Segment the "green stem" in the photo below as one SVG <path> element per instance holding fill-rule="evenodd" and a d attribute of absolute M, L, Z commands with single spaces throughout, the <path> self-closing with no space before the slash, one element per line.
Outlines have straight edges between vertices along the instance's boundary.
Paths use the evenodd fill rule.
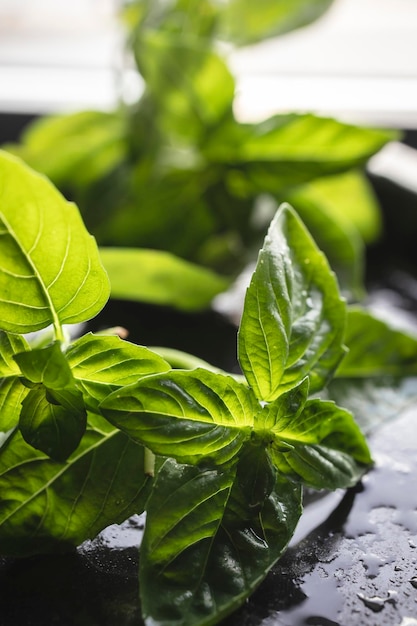
<path fill-rule="evenodd" d="M 144 471 L 145 475 L 152 477 L 154 477 L 155 469 L 155 456 L 152 451 L 145 447 L 144 450 Z"/>

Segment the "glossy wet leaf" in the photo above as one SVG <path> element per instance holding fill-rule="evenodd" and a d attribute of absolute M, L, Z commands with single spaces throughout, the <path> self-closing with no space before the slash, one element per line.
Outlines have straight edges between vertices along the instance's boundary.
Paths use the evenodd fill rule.
<path fill-rule="evenodd" d="M 270 448 L 273 462 L 280 472 L 294 479 L 301 478 L 304 483 L 318 489 L 324 488 L 329 489 L 344 488 L 355 485 L 371 462 L 370 453 L 363 435 L 349 412 L 332 403 L 315 399 L 307 402 L 302 411 L 297 415 L 280 415 L 273 429 L 275 439 Z M 282 442 L 289 445 L 288 449 L 282 448 Z M 273 412 L 273 405 L 268 409 Z"/>
<path fill-rule="evenodd" d="M 87 431 L 75 453 L 64 463 L 53 461 L 43 453 L 26 444 L 18 430 L 13 434 L 0 451 L 0 553 L 23 556 L 32 554 L 68 550 L 78 545 L 88 538 L 94 538 L 103 528 L 113 523 L 120 523 L 131 515 L 142 511 L 150 489 L 150 480 L 143 472 L 143 449 L 97 416 L 90 416 Z"/>
<path fill-rule="evenodd" d="M 357 169 L 333 176 L 319 178 L 306 185 L 301 187 L 290 193 L 288 201 L 292 203 L 296 197 L 301 207 L 299 216 L 303 217 L 303 210 L 304 200 L 319 207 L 342 227 L 349 230 L 354 229 L 365 243 L 371 243 L 377 240 L 382 230 L 382 220 L 379 205 L 373 189 L 363 173 Z M 298 206 L 293 207 L 299 212 Z"/>
<path fill-rule="evenodd" d="M 200 626 L 217 623 L 243 603 L 246 598 L 259 584 L 284 550 L 294 530 L 301 511 L 301 493 L 297 486 L 279 476 L 272 483 L 269 494 L 261 508 L 251 509 L 241 484 L 243 477 L 233 472 L 224 473 L 220 470 L 200 470 L 195 467 L 178 465 L 170 459 L 162 468 L 149 502 L 145 534 L 141 549 L 140 582 L 143 611 L 146 624 Z M 240 473 L 250 473 L 252 468 L 245 464 Z"/>
<path fill-rule="evenodd" d="M 342 345 L 345 321 L 345 305 L 340 296 L 336 280 L 325 259 L 299 219 L 288 205 L 283 205 L 272 222 L 263 247 L 260 251 L 256 268 L 246 295 L 238 339 L 239 361 L 243 371 L 258 399 L 270 401 L 309 375 L 311 392 L 322 389 L 345 353 Z"/>
<path fill-rule="evenodd" d="M 225 290 L 229 283 L 227 279 L 205 268 L 188 262 L 162 250 L 154 250 L 123 248 L 100 248 L 100 256 L 109 276 L 111 285 L 111 296 L 118 299 L 153 303 L 172 306 L 180 309 L 192 311 L 207 308 L 215 295 Z"/>
<path fill-rule="evenodd" d="M 176 371 L 145 378 L 132 385 L 115 392 L 103 401 L 99 408 L 102 414 L 127 435 L 149 447 L 154 453 L 164 456 L 171 456 L 181 462 L 194 464 L 200 462 L 221 464 L 235 457 L 244 442 L 249 437 L 256 405 L 247 387 L 237 382 L 230 377 L 200 369 L 188 371 Z"/>
<path fill-rule="evenodd" d="M 71 344 L 66 353 L 69 365 L 78 385 L 82 390 L 87 404 L 96 407 L 98 403 L 115 390 L 136 382 L 142 377 L 169 370 L 170 366 L 163 358 L 146 348 L 110 335 L 96 335 L 88 333 Z"/>
<path fill-rule="evenodd" d="M 76 207 L 66 201 L 50 182 L 5 152 L 0 152 L 0 179 L 1 183 L 0 200 L 0 316 L 2 328 L 8 332 L 23 333 L 38 330 L 51 324 L 74 323 L 88 320 L 99 312 L 107 300 L 109 293 L 108 279 L 100 262 L 95 242 L 85 229 Z"/>
<path fill-rule="evenodd" d="M 417 338 L 392 327 L 387 323 L 373 316 L 371 312 L 353 306 L 348 312 L 345 342 L 349 350 L 336 373 L 337 377 L 345 378 L 393 376 L 403 377 L 417 375 Z"/>

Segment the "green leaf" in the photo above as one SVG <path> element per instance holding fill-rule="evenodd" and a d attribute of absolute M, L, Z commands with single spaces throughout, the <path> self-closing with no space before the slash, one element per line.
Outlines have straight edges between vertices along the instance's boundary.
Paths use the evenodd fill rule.
<path fill-rule="evenodd" d="M 371 462 L 370 454 L 365 439 L 350 413 L 331 402 L 327 402 L 316 399 L 308 401 L 301 412 L 293 416 L 280 414 L 273 429 L 275 440 L 270 447 L 272 459 L 279 471 L 293 479 L 301 478 L 304 483 L 318 489 L 324 488 L 329 489 L 344 488 L 352 486 L 359 480 Z M 272 412 L 275 406 L 271 405 L 267 411 Z M 289 447 L 283 449 L 282 442 Z"/>
<path fill-rule="evenodd" d="M 362 165 L 389 141 L 396 138 L 396 133 L 379 129 L 360 127 L 342 123 L 330 118 L 317 117 L 311 114 L 276 115 L 258 124 L 248 125 L 231 124 L 221 128 L 222 138 L 215 134 L 205 149 L 206 156 L 211 160 L 242 168 L 248 186 L 255 192 L 262 193 L 268 192 L 281 195 L 286 188 L 308 182 L 315 178 L 338 173 Z"/>
<path fill-rule="evenodd" d="M 170 370 L 170 366 L 163 358 L 148 349 L 123 340 L 116 336 L 95 335 L 88 333 L 71 344 L 66 352 L 66 356 L 73 375 L 83 392 L 85 402 L 93 408 L 103 399 L 118 388 L 129 385 L 148 375 Z"/>
<path fill-rule="evenodd" d="M 8 145 L 7 149 L 21 158 L 29 165 L 52 180 L 54 184 L 61 188 L 87 185 L 104 176 L 121 162 L 126 151 L 124 138 L 125 123 L 120 112 L 110 113 L 99 111 L 83 111 L 71 114 L 43 117 L 30 125 L 23 133 L 20 145 Z"/>
<path fill-rule="evenodd" d="M 300 220 L 288 205 L 282 205 L 272 222 L 263 247 L 260 252 L 256 269 L 246 295 L 243 314 L 239 331 L 238 346 L 240 365 L 257 398 L 266 401 L 271 401 L 309 375 L 311 392 L 322 389 L 344 355 L 344 349 L 342 345 L 345 321 L 345 305 L 339 294 L 337 283 L 324 256 L 318 249 Z"/>
<path fill-rule="evenodd" d="M 246 462 L 236 476 L 233 471 L 225 473 L 219 470 L 200 470 L 194 467 L 178 465 L 169 459 L 160 471 L 148 505 L 146 529 L 141 549 L 140 572 L 140 587 L 145 624 L 165 626 L 203 626 L 217 623 L 243 603 L 248 596 L 264 578 L 267 572 L 281 555 L 293 533 L 301 511 L 301 493 L 297 486 L 278 476 L 272 490 L 261 507 L 251 511 L 240 482 L 252 469 Z M 245 517 L 236 516 L 236 511 L 245 512 Z"/>
<path fill-rule="evenodd" d="M 264 437 L 271 438 L 271 434 L 277 429 L 279 430 L 279 424 L 286 423 L 291 424 L 296 422 L 307 401 L 309 390 L 309 380 L 306 376 L 299 384 L 278 396 L 273 402 L 264 405 L 255 417 L 255 437 L 261 440 Z"/>
<path fill-rule="evenodd" d="M 29 346 L 24 338 L 15 334 L 10 334 L 0 331 L 0 432 L 6 432 L 17 425 L 19 418 L 21 407 L 21 403 L 28 392 L 28 388 L 24 386 L 20 380 L 21 372 L 14 358 L 17 353 L 29 350 Z"/>
<path fill-rule="evenodd" d="M 0 553 L 22 556 L 39 553 L 68 550 L 95 536 L 109 524 L 120 523 L 131 515 L 142 511 L 150 490 L 151 481 L 144 473 L 144 450 L 100 417 L 90 415 L 87 431 L 75 453 L 64 463 L 59 463 L 25 443 L 20 432 L 16 430 L 0 451 Z"/>
<path fill-rule="evenodd" d="M 364 243 L 374 242 L 381 233 L 381 216 L 377 201 L 368 182 L 360 171 L 354 170 L 342 174 L 316 179 L 311 182 L 285 194 L 285 199 L 290 202 L 306 225 L 318 246 L 325 254 L 332 268 L 337 274 L 342 291 L 352 300 L 360 300 L 363 296 Z"/>
<path fill-rule="evenodd" d="M 22 434 L 26 442 L 35 448 L 44 452 L 50 457 L 58 461 L 65 461 L 77 448 L 85 432 L 86 426 L 86 411 L 82 404 L 81 394 L 69 391 L 60 392 L 49 395 L 46 387 L 39 385 L 29 391 L 22 403 L 19 425 Z"/>
<path fill-rule="evenodd" d="M 227 288 L 229 281 L 223 277 L 209 270 L 181 259 L 165 251 L 155 250 L 120 248 L 101 248 L 100 253 L 102 261 L 109 275 L 111 286 L 111 294 L 113 298 L 154 303 L 171 306 L 184 310 L 194 311 L 208 307 L 213 297 Z"/>
<path fill-rule="evenodd" d="M 297 198 L 300 205 L 304 206 L 305 202 L 313 204 L 330 216 L 344 229 L 353 230 L 358 233 L 365 243 L 371 243 L 378 239 L 382 231 L 382 223 L 381 214 L 377 199 L 370 184 L 362 172 L 358 170 L 353 170 L 334 176 L 319 178 L 289 194 L 289 201 L 292 202 L 293 197 Z M 299 207 L 295 206 L 297 213 Z"/>
<path fill-rule="evenodd" d="M 14 334 L 10 334 L 0 330 L 0 378 L 5 378 L 19 376 L 21 372 L 14 358 L 16 354 L 30 349 L 28 344 L 24 337 Z"/>
<path fill-rule="evenodd" d="M 107 301 L 109 293 L 108 280 L 100 262 L 95 242 L 85 229 L 76 207 L 64 199 L 49 181 L 31 170 L 18 160 L 4 152 L 0 152 L 0 179 L 1 183 L 0 200 L 0 316 L 2 328 L 9 332 L 23 333 L 39 330 L 51 324 L 58 328 L 61 324 L 85 321 L 97 314 Z"/>
<path fill-rule="evenodd" d="M 417 338 L 390 327 L 387 323 L 374 317 L 371 313 L 363 309 L 352 307 L 348 311 L 346 335 L 345 342 L 349 350 L 336 373 L 337 377 L 346 378 L 393 376 L 403 377 L 417 375 Z"/>
<path fill-rule="evenodd" d="M 67 360 L 61 350 L 61 343 L 57 341 L 43 348 L 35 349 L 17 354 L 13 357 L 23 375 L 30 381 L 34 383 L 42 383 L 47 387 L 51 389 L 63 389 L 74 384 L 73 376 Z"/>
<path fill-rule="evenodd" d="M 332 3 L 333 0 L 294 0 L 290 3 L 286 0 L 261 0 L 255 3 L 250 0 L 230 0 L 228 2 L 221 4 L 220 21 L 220 34 L 224 37 L 239 45 L 245 45 L 259 41 L 265 38 L 283 34 L 289 31 L 308 25 L 322 15 Z"/>
<path fill-rule="evenodd" d="M 155 454 L 173 457 L 181 462 L 195 464 L 199 462 L 221 464 L 234 458 L 250 435 L 256 405 L 248 388 L 230 377 L 200 369 L 188 371 L 178 370 L 145 378 L 112 394 L 100 404 L 100 411 L 109 421 L 135 440 L 149 447 Z"/>

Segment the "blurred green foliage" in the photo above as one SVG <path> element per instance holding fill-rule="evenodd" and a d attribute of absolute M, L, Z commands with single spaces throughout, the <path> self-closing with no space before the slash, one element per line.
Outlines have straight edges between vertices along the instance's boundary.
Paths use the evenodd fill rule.
<path fill-rule="evenodd" d="M 361 128 L 309 114 L 276 115 L 257 124 L 239 123 L 233 112 L 235 81 L 228 67 L 225 44 L 245 45 L 304 26 L 318 18 L 332 4 L 331 0 L 259 0 L 255 3 L 248 0 L 135 0 L 126 5 L 122 17 L 126 26 L 126 44 L 144 81 L 144 89 L 137 101 L 109 113 L 90 111 L 41 119 L 26 131 L 20 145 L 7 147 L 36 169 L 46 174 L 66 195 L 77 202 L 87 226 L 102 246 L 156 249 L 181 257 L 195 265 L 204 266 L 231 279 L 256 255 L 269 222 L 280 201 L 290 200 L 330 259 L 346 295 L 356 297 L 361 293 L 363 244 L 377 237 L 380 227 L 377 204 L 359 168 L 395 134 L 379 129 Z M 138 288 L 131 286 L 129 297 L 144 299 L 140 276 L 147 258 L 143 256 L 136 272 Z M 186 308 L 202 308 L 213 295 L 213 280 L 203 298 L 188 302 Z M 164 301 L 182 307 L 174 296 L 170 299 L 166 284 L 160 286 L 166 295 L 155 296 L 155 302 Z M 178 265 L 170 288 L 175 291 Z M 217 289 L 222 290 L 227 283 L 219 279 Z"/>

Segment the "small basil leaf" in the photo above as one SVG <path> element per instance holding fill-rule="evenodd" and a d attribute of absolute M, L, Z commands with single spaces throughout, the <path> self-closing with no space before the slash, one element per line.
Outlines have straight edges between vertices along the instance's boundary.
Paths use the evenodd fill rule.
<path fill-rule="evenodd" d="M 63 462 L 71 455 L 78 446 L 84 434 L 86 426 L 86 410 L 80 406 L 80 401 L 78 396 L 68 391 L 58 393 L 54 393 L 50 396 L 46 387 L 39 385 L 29 391 L 22 403 L 19 425 L 22 435 L 27 443 L 42 451 L 55 460 Z"/>
<path fill-rule="evenodd" d="M 111 284 L 111 297 L 116 298 L 172 306 L 182 310 L 191 311 L 203 309 L 209 306 L 214 296 L 226 289 L 229 283 L 226 278 L 206 268 L 189 262 L 163 250 L 156 250 L 132 248 L 100 248 L 100 256 L 109 276 Z"/>
<path fill-rule="evenodd" d="M 370 453 L 364 437 L 350 413 L 332 403 L 315 399 L 308 401 L 300 414 L 293 419 L 289 416 L 285 416 L 276 425 L 274 429 L 275 441 L 270 447 L 273 462 L 280 471 L 294 479 L 298 479 L 315 488 L 337 489 L 353 486 L 360 478 L 371 461 Z M 281 442 L 292 445 L 289 450 L 282 449 Z"/>
<path fill-rule="evenodd" d="M 70 345 L 66 353 L 66 357 L 73 375 L 83 392 L 85 400 L 93 408 L 108 395 L 120 387 L 130 385 L 145 376 L 170 370 L 170 366 L 163 358 L 148 349 L 123 340 L 116 336 L 95 335 L 88 333 Z"/>
<path fill-rule="evenodd" d="M 63 463 L 51 459 L 25 442 L 19 430 L 15 431 L 0 450 L 0 553 L 4 555 L 26 556 L 33 554 L 68 550 L 95 536 L 108 525 L 122 522 L 133 514 L 142 512 L 153 482 L 144 473 L 144 449 L 114 428 L 99 416 L 89 415 L 87 430 L 77 450 Z"/>
<path fill-rule="evenodd" d="M 140 571 L 140 587 L 145 624 L 196 626 L 206 626 L 216 623 L 240 606 L 261 581 L 282 553 L 293 533 L 301 511 L 301 498 L 300 487 L 279 476 L 274 484 L 266 490 L 271 492 L 256 510 L 252 510 L 234 471 L 207 470 L 203 471 L 195 467 L 179 465 L 168 459 L 160 471 L 148 505 L 146 530 L 141 548 Z M 252 468 L 245 463 L 243 482 Z"/>
<path fill-rule="evenodd" d="M 42 383 L 46 386 L 52 389 L 63 389 L 74 384 L 73 378 L 69 364 L 61 350 L 61 346 L 60 342 L 56 342 L 44 348 L 35 349 L 15 355 L 14 358 L 24 376 L 33 383 Z"/>
<path fill-rule="evenodd" d="M 188 371 L 175 370 L 169 373 L 146 377 L 136 383 L 113 393 L 100 404 L 100 411 L 109 421 L 131 437 L 149 447 L 153 452 L 162 456 L 171 456 L 181 462 L 195 464 L 200 462 L 220 464 L 231 460 L 239 451 L 244 441 L 249 438 L 256 405 L 248 388 L 230 377 L 199 369 Z"/>
<path fill-rule="evenodd" d="M 309 389 L 309 380 L 306 378 L 293 388 L 285 392 L 272 402 L 264 406 L 255 417 L 255 427 L 258 432 L 257 436 L 262 436 L 262 431 L 265 431 L 267 436 L 268 431 L 274 431 L 279 429 L 281 424 L 289 425 L 290 429 L 292 424 L 296 422 L 307 400 Z"/>
<path fill-rule="evenodd" d="M 293 387 L 308 374 L 312 392 L 322 389 L 344 355 L 342 343 L 345 323 L 345 303 L 340 297 L 336 280 L 325 259 L 299 219 L 288 205 L 282 205 L 272 222 L 263 247 L 260 252 L 256 269 L 246 295 L 238 342 L 239 362 L 246 377 L 259 400 L 272 401 L 287 389 Z"/>

